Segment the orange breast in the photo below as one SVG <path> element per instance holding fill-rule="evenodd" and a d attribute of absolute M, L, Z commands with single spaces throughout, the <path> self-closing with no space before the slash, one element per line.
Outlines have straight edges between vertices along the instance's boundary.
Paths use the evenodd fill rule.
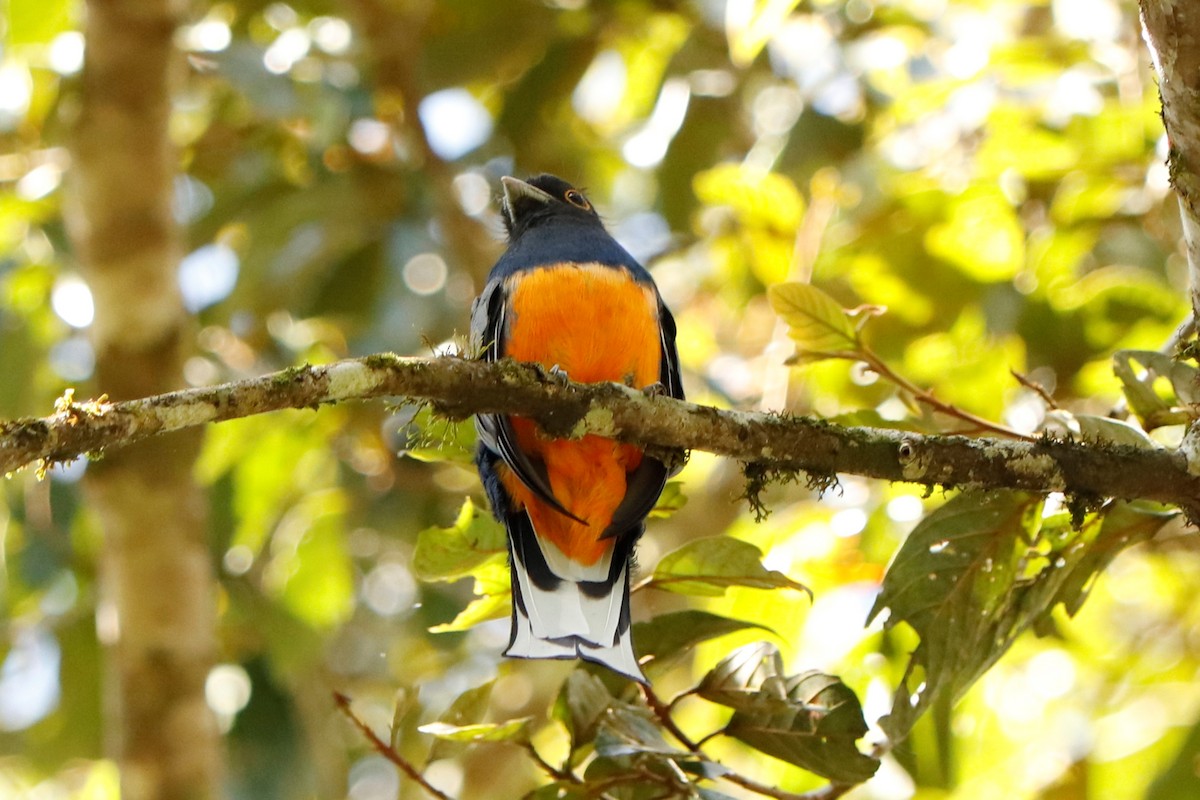
<path fill-rule="evenodd" d="M 510 277 L 506 356 L 564 370 L 572 380 L 582 382 L 617 381 L 641 388 L 659 380 L 661 355 L 657 301 L 653 290 L 635 282 L 626 270 L 594 264 L 543 269 Z M 568 557 L 584 565 L 593 565 L 613 543 L 600 538 L 625 494 L 627 475 L 641 463 L 642 453 L 638 448 L 593 435 L 574 441 L 547 439 L 529 419 L 512 419 L 520 448 L 545 463 L 553 493 L 562 505 L 589 524 L 579 524 L 545 505 L 507 469 L 501 472 L 502 481 L 517 505 L 525 507 L 539 536 L 554 543 Z"/>

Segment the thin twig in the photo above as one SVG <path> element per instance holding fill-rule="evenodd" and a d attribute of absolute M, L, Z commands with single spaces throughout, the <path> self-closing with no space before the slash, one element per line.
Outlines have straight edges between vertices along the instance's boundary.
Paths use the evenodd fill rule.
<path fill-rule="evenodd" d="M 700 754 L 700 747 L 678 727 L 671 716 L 669 707 L 658 697 L 650 686 L 646 684 L 640 684 L 644 700 L 666 730 L 690 752 Z"/>
<path fill-rule="evenodd" d="M 1024 387 L 1032 391 L 1051 409 L 1059 409 L 1058 405 L 1047 389 L 1039 383 L 1014 369 L 1010 369 L 1010 374 Z"/>
<path fill-rule="evenodd" d="M 778 800 L 833 800 L 841 796 L 851 789 L 853 785 L 832 783 L 809 792 L 801 793 L 793 793 L 760 783 L 739 774 L 730 772 L 722 776 L 723 779 L 755 793 Z"/>
<path fill-rule="evenodd" d="M 630 588 L 630 595 L 634 594 L 650 586 L 654 579 L 652 574 L 646 576 L 636 583 Z"/>
<path fill-rule="evenodd" d="M 455 799 L 430 784 L 419 770 L 418 770 L 389 744 L 378 737 L 370 727 L 354 713 L 350 706 L 350 700 L 346 695 L 335 691 L 333 695 L 336 706 L 352 723 L 369 742 L 378 753 L 396 766 L 429 794 L 439 800 L 453 800 Z"/>
<path fill-rule="evenodd" d="M 929 391 L 918 386 L 890 368 L 879 356 L 866 345 L 862 345 L 860 357 L 872 371 L 913 396 L 917 401 L 941 413 L 970 423 L 975 430 L 989 432 L 1011 438 L 1029 442 L 1038 441 L 1038 436 L 1021 432 L 1002 424 L 991 421 L 938 399 Z"/>
<path fill-rule="evenodd" d="M 574 783 L 578 784 L 583 782 L 573 771 L 556 767 L 545 759 L 537 750 L 531 742 L 526 741 L 521 744 L 527 751 L 538 766 L 551 777 L 558 781 Z"/>
<path fill-rule="evenodd" d="M 689 697 L 697 694 L 699 687 L 695 687 L 681 692 L 671 699 L 666 705 L 668 712 L 671 712 L 680 702 Z"/>
<path fill-rule="evenodd" d="M 760 795 L 778 800 L 835 800 L 853 786 L 833 783 L 811 792 L 800 794 L 790 792 L 766 785 L 732 771 L 728 771 L 721 775 L 722 779 Z M 647 705 L 667 731 L 690 752 L 702 757 L 707 761 L 723 766 L 719 762 L 705 754 L 702 749 L 702 744 L 720 733 L 710 734 L 698 742 L 694 741 L 677 726 L 670 714 L 670 707 L 661 700 L 648 685 L 641 685 L 642 693 Z"/>

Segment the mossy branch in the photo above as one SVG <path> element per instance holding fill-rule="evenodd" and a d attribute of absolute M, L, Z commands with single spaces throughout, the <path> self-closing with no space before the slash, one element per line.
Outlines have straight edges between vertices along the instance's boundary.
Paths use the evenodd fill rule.
<path fill-rule="evenodd" d="M 884 429 L 838 426 L 816 419 L 717 409 L 652 395 L 616 384 L 562 384 L 533 366 L 509 362 L 492 364 L 456 357 L 406 358 L 387 354 L 294 368 L 253 379 L 117 403 L 61 401 L 55 413 L 45 418 L 0 422 L 0 472 L 8 473 L 34 463 L 44 466 L 185 428 L 287 408 L 315 408 L 324 403 L 394 396 L 429 401 L 440 414 L 461 419 L 478 412 L 517 413 L 537 420 L 550 434 L 567 437 L 597 434 L 656 447 L 702 450 L 753 464 L 760 471 L 803 471 L 825 478 L 841 473 L 934 486 L 1058 491 L 1091 501 L 1103 498 L 1144 499 L 1180 506 L 1194 519 L 1200 518 L 1200 477 L 1189 474 L 1183 456 L 1171 450 L 1044 438 L 1034 442 L 917 434 Z"/>

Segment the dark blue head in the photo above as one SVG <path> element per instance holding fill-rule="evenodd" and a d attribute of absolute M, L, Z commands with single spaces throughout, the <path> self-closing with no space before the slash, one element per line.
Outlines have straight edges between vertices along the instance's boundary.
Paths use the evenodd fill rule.
<path fill-rule="evenodd" d="M 514 242 L 528 230 L 551 223 L 593 226 L 602 229 L 603 225 L 598 215 L 582 192 L 556 176 L 543 174 L 522 181 L 508 176 L 501 178 L 503 189 L 503 215 L 510 242 Z"/>
<path fill-rule="evenodd" d="M 493 269 L 493 277 L 508 275 L 518 271 L 565 263 L 598 263 L 628 269 L 637 280 L 651 284 L 650 276 L 627 251 L 608 234 L 599 216 L 581 192 L 560 178 L 544 174 L 523 181 L 510 177 L 503 177 L 503 214 L 509 238 L 508 248 Z"/>

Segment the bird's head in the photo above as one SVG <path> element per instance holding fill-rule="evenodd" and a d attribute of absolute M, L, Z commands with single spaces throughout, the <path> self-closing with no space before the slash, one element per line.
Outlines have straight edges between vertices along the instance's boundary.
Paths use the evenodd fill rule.
<path fill-rule="evenodd" d="M 508 176 L 502 177 L 503 197 L 502 209 L 509 240 L 514 241 L 527 230 L 554 221 L 602 225 L 600 218 L 588 200 L 581 191 L 556 176 L 543 174 L 524 181 Z"/>

